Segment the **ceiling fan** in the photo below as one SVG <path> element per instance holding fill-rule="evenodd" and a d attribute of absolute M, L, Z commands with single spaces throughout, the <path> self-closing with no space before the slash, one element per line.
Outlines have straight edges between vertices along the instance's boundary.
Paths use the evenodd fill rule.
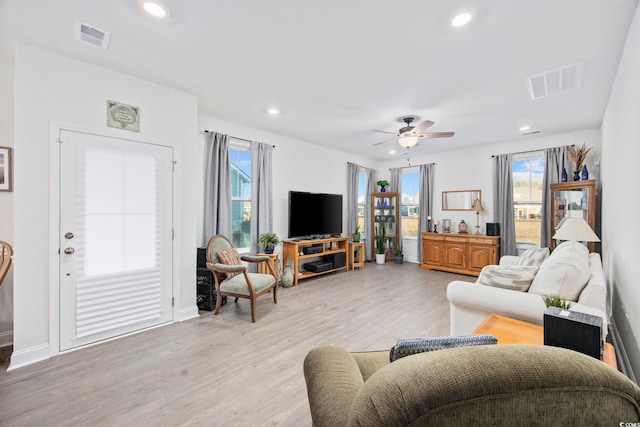
<path fill-rule="evenodd" d="M 407 125 L 399 129 L 397 133 L 379 130 L 373 130 L 377 132 L 396 135 L 394 138 L 374 144 L 374 146 L 396 141 L 402 146 L 406 148 L 411 148 L 417 145 L 419 139 L 426 138 L 442 138 L 454 136 L 454 132 L 423 132 L 435 123 L 429 120 L 425 120 L 414 126 L 410 124 L 419 118 L 413 116 L 407 116 L 399 119 L 399 121 L 403 122 Z"/>

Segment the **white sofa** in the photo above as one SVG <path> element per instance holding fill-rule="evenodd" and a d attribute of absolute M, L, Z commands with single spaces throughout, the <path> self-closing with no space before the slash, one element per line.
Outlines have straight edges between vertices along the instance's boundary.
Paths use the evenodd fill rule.
<path fill-rule="evenodd" d="M 585 246 L 576 242 L 565 242 L 560 245 L 540 265 L 527 292 L 479 284 L 482 278 L 482 274 L 475 283 L 460 281 L 452 281 L 447 288 L 447 297 L 450 303 L 450 327 L 451 335 L 463 335 L 471 333 L 489 314 L 493 313 L 540 325 L 543 325 L 543 313 L 547 308 L 541 295 L 556 293 L 566 297 L 563 293 L 573 295 L 568 299 L 575 301 L 569 310 L 600 316 L 603 320 L 603 339 L 607 334 L 607 306 L 606 285 L 600 255 L 596 253 L 589 253 Z M 503 256 L 500 260 L 500 266 L 517 264 L 519 256 Z M 563 289 L 559 284 L 574 281 L 572 290 Z M 589 278 L 582 289 L 575 281 L 579 282 L 584 278 Z"/>

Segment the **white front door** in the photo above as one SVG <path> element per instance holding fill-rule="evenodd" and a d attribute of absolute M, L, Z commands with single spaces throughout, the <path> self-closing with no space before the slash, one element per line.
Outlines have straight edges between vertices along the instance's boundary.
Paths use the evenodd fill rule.
<path fill-rule="evenodd" d="M 87 133 L 62 130 L 60 136 L 60 351 L 66 350 L 171 321 L 172 317 L 172 208 L 173 148 Z"/>

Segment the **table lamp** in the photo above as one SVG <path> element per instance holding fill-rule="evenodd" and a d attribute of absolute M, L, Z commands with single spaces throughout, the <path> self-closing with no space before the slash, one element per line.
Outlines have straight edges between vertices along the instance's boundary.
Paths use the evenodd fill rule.
<path fill-rule="evenodd" d="M 480 199 L 475 199 L 474 204 L 473 202 L 472 210 L 476 212 L 477 216 L 477 221 L 476 230 L 475 234 L 478 235 L 480 234 L 479 229 L 480 229 L 479 222 L 479 218 L 480 212 L 484 212 L 484 210 L 482 207 Z"/>
<path fill-rule="evenodd" d="M 581 217 L 575 218 L 565 217 L 561 221 L 557 230 L 553 237 L 555 240 L 566 241 L 589 242 L 600 242 L 599 238 L 585 220 Z"/>

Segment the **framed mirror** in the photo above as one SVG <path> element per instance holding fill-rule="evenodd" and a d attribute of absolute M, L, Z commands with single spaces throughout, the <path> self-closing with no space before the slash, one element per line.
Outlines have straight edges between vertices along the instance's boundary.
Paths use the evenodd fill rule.
<path fill-rule="evenodd" d="M 458 190 L 454 191 L 442 191 L 442 210 L 471 211 L 475 200 L 477 199 L 481 200 L 481 190 Z"/>

